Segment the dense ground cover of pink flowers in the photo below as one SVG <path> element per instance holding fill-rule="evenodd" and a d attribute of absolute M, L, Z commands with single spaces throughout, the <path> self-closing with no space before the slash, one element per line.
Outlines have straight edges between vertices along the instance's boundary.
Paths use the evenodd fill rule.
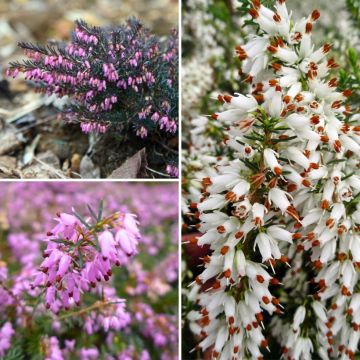
<path fill-rule="evenodd" d="M 91 360 L 100 359 L 177 359 L 177 332 L 178 267 L 177 247 L 178 241 L 178 199 L 177 184 L 149 185 L 140 184 L 57 182 L 46 183 L 29 182 L 25 183 L 0 183 L 0 311 L 0 357 L 6 359 L 19 359 L 36 358 L 56 360 L 77 359 Z M 76 214 L 91 224 L 88 205 L 97 210 L 102 199 L 104 203 L 101 219 L 92 221 L 93 225 L 85 226 Z"/>

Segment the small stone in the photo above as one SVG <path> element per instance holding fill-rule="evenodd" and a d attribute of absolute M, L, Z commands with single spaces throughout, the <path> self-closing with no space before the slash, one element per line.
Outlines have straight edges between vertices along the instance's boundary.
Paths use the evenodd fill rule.
<path fill-rule="evenodd" d="M 8 154 L 20 148 L 22 145 L 21 141 L 18 139 L 15 133 L 12 129 L 9 128 L 4 130 L 0 133 L 0 155 Z"/>
<path fill-rule="evenodd" d="M 89 156 L 85 155 L 81 160 L 80 165 L 80 174 L 82 178 L 100 178 L 100 168 L 96 166 L 95 165 Z"/>
<path fill-rule="evenodd" d="M 71 171 L 78 173 L 80 173 L 81 156 L 78 154 L 76 153 L 72 155 L 71 162 Z"/>

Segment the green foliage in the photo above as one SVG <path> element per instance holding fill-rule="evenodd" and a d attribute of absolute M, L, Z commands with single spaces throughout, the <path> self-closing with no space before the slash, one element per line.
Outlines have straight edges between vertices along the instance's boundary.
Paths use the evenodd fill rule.
<path fill-rule="evenodd" d="M 356 28 L 360 29 L 360 2 L 357 0 L 346 0 L 346 5 L 348 10 L 350 14 L 350 18 Z"/>
<path fill-rule="evenodd" d="M 360 70 L 359 57 L 354 48 L 349 48 L 346 55 L 347 55 L 346 60 L 347 60 L 346 67 L 339 71 L 339 89 L 343 91 L 343 90 L 348 89 L 352 89 L 352 96 L 350 97 L 350 101 L 352 105 L 359 106 L 360 84 Z"/>

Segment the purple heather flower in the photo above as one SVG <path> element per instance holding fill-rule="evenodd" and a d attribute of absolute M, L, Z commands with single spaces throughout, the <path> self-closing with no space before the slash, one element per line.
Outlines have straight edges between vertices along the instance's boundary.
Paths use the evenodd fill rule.
<path fill-rule="evenodd" d="M 99 357 L 99 351 L 96 349 L 98 348 L 82 348 L 79 353 L 80 357 L 81 360 L 97 360 Z"/>
<path fill-rule="evenodd" d="M 0 356 L 3 357 L 8 349 L 10 348 L 11 343 L 11 339 L 14 334 L 14 331 L 12 326 L 10 322 L 6 322 L 0 329 Z"/>
<path fill-rule="evenodd" d="M 108 281 L 112 273 L 112 266 L 119 266 L 122 262 L 124 254 L 129 257 L 136 254 L 138 242 L 140 235 L 135 215 L 118 212 L 104 219 L 98 219 L 98 222 L 91 227 L 81 221 L 75 215 L 64 213 L 60 213 L 57 219 L 58 223 L 48 234 L 47 247 L 43 254 L 45 258 L 40 266 L 40 272 L 35 276 L 33 287 L 44 285 L 47 287 L 45 298 L 46 307 L 56 314 L 61 308 L 69 309 L 73 303 L 80 305 L 81 293 L 90 291 L 90 287 L 96 287 L 97 282 Z M 98 242 L 100 250 L 95 246 Z"/>
<path fill-rule="evenodd" d="M 178 167 L 174 165 L 168 164 L 166 168 L 166 172 L 172 177 L 177 178 L 179 177 L 179 171 Z"/>

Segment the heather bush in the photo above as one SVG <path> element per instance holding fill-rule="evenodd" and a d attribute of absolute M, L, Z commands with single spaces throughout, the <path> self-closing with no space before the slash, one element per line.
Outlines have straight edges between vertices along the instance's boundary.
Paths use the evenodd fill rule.
<path fill-rule="evenodd" d="M 102 185 L 73 183 L 61 184 L 61 191 L 58 183 L 38 183 L 6 184 L 0 185 L 2 205 L 0 227 L 0 358 L 5 359 L 100 359 L 177 359 L 177 274 L 178 268 L 177 245 L 177 196 L 176 185 L 148 186 L 107 183 Z"/>
<path fill-rule="evenodd" d="M 331 43 L 321 44 L 312 31 L 321 19 L 318 9 L 297 21 L 283 0 L 263 1 L 239 1 L 239 8 L 248 12 L 246 22 L 254 28 L 244 43 L 236 47 L 235 54 L 241 61 L 240 74 L 248 89 L 233 95 L 224 92 L 217 97 L 222 107 L 209 118 L 195 120 L 192 135 L 195 145 L 192 151 L 195 159 L 186 163 L 189 174 L 198 179 L 184 182 L 186 230 L 189 234 L 185 238 L 187 254 L 194 263 L 194 257 L 201 267 L 194 277 L 184 302 L 190 330 L 196 335 L 198 356 L 219 359 L 355 359 L 359 354 L 359 267 L 360 261 L 359 213 L 360 175 L 359 171 L 360 133 L 357 92 L 359 88 L 358 59 L 355 50 L 348 49 L 351 71 L 339 70 L 337 59 L 330 57 Z M 206 134 L 209 124 L 214 128 L 211 147 L 198 146 L 207 142 Z"/>
<path fill-rule="evenodd" d="M 78 123 L 84 133 L 103 133 L 111 131 L 123 134 L 131 132 L 143 139 L 147 138 L 151 141 L 165 143 L 170 138 L 176 136 L 178 129 L 178 41 L 176 30 L 167 38 L 157 38 L 136 19 L 129 19 L 123 26 L 105 28 L 91 27 L 83 21 L 77 21 L 69 44 L 50 42 L 45 46 L 24 42 L 18 44 L 27 54 L 28 60 L 11 63 L 7 73 L 15 78 L 20 73 L 24 73 L 26 79 L 35 83 L 37 90 L 48 95 L 54 94 L 58 97 L 68 96 L 70 104 L 62 116 L 67 122 Z M 177 159 L 171 159 L 169 165 L 177 165 Z"/>

